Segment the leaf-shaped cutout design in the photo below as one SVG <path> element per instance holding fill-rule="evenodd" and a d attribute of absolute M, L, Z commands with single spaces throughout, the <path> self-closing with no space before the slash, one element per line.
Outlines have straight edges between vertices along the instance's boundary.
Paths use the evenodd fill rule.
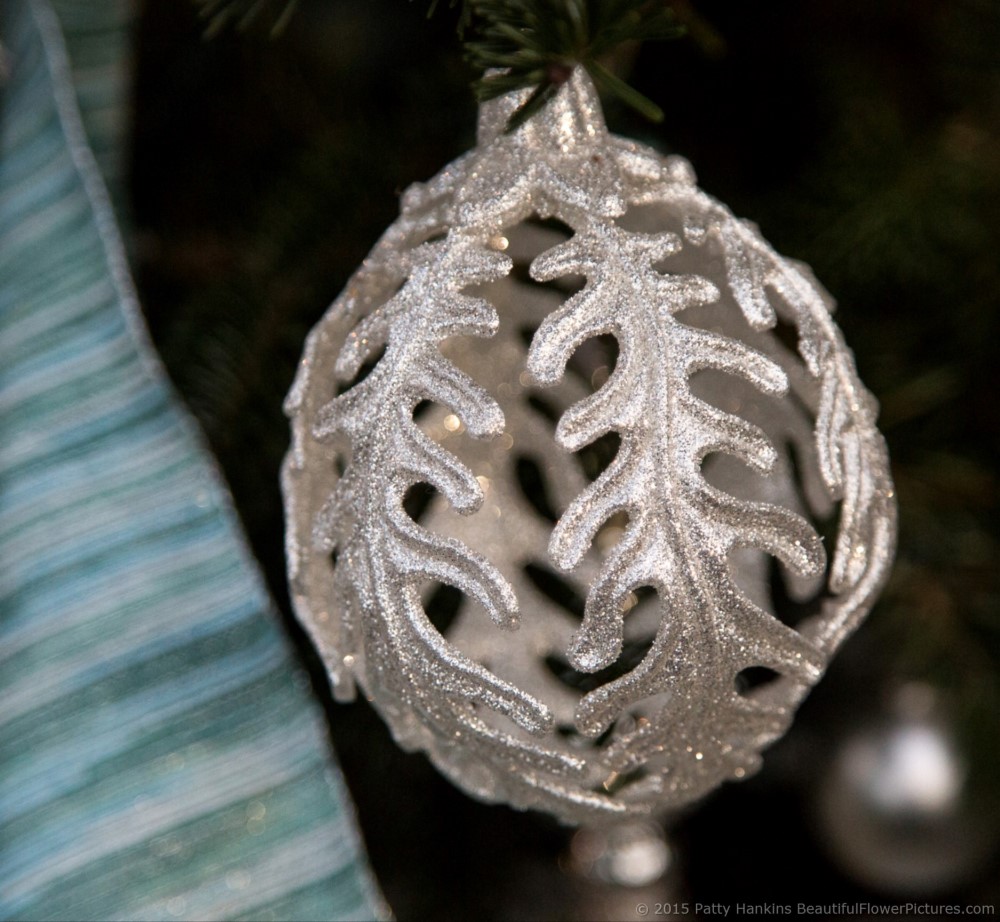
<path fill-rule="evenodd" d="M 743 758 L 754 743 L 734 744 L 746 719 L 746 704 L 731 690 L 734 677 L 750 665 L 768 665 L 807 685 L 818 677 L 824 661 L 816 648 L 741 595 L 728 573 L 727 557 L 734 547 L 753 546 L 775 555 L 805 577 L 822 571 L 826 559 L 819 537 L 807 522 L 782 507 L 737 500 L 705 483 L 699 464 L 709 452 L 726 451 L 766 474 L 777 459 L 777 451 L 760 429 L 693 396 L 688 379 L 694 371 L 709 368 L 740 375 L 764 392 L 779 398 L 787 387 L 786 375 L 775 362 L 735 340 L 683 324 L 676 315 L 691 307 L 718 299 L 715 285 L 696 275 L 661 275 L 652 266 L 679 249 L 679 240 L 671 233 L 646 235 L 627 231 L 610 221 L 593 218 L 568 242 L 540 256 L 531 269 L 540 281 L 569 273 L 586 275 L 588 285 L 548 318 L 536 334 L 528 359 L 528 370 L 539 382 L 557 382 L 574 347 L 596 332 L 612 332 L 621 344 L 617 368 L 600 390 L 564 413 L 556 437 L 571 451 L 616 428 L 623 440 L 616 461 L 572 503 L 553 531 L 549 552 L 558 565 L 571 570 L 587 551 L 598 529 L 615 513 L 628 512 L 629 526 L 590 589 L 583 623 L 568 652 L 574 667 L 592 672 L 608 667 L 622 654 L 625 600 L 636 586 L 653 584 L 660 594 L 664 629 L 639 669 L 584 696 L 577 711 L 578 727 L 597 737 L 616 719 L 624 704 L 669 692 L 671 703 L 632 735 L 648 744 L 659 735 L 656 746 L 668 747 L 678 718 L 698 698 L 709 697 L 717 703 L 713 719 L 734 725 L 728 743 L 732 760 Z M 710 744 L 698 737 L 696 768 Z M 673 782 L 684 773 L 672 765 Z"/>
<path fill-rule="evenodd" d="M 569 822 L 683 807 L 725 779 L 749 776 L 835 650 L 868 610 L 887 574 L 894 544 L 895 508 L 884 443 L 874 426 L 875 406 L 831 317 L 829 299 L 805 267 L 776 255 L 756 229 L 697 188 L 690 165 L 607 133 L 588 78 L 578 72 L 543 111 L 511 135 L 502 133 L 513 98 L 484 105 L 478 146 L 429 182 L 406 191 L 401 213 L 310 337 L 287 404 L 294 437 L 284 468 L 289 568 L 295 608 L 328 663 L 337 699 L 349 699 L 357 680 L 405 747 L 424 749 L 447 776 L 478 797 L 548 810 Z M 770 558 L 777 558 L 800 597 L 813 586 L 814 609 L 791 629 L 768 609 Z M 565 369 L 594 337 L 613 338 L 619 349 L 612 373 L 590 393 Z M 453 587 L 464 595 L 462 616 L 441 635 L 424 612 L 420 592 L 430 582 Z M 586 597 L 582 622 L 536 583 L 544 559 L 564 572 L 565 594 Z M 572 456 L 615 436 L 618 454 L 591 483 Z M 836 508 L 840 525 L 830 561 L 808 518 Z M 419 482 L 437 491 L 418 523 L 405 512 L 403 498 Z M 575 692 L 549 668 L 556 661 L 594 677 Z M 801 362 L 774 336 L 777 319 L 795 331 Z M 520 223 L 534 214 L 568 229 L 568 235 Z M 523 495 L 532 479 L 545 484 L 545 502 Z M 622 219 L 629 208 L 642 209 L 648 228 Z M 801 465 L 808 468 L 804 493 L 792 478 Z M 691 386 L 701 374 L 714 377 L 708 390 Z M 770 678 L 748 692 L 747 676 Z M 413 410 L 430 404 L 417 425 Z M 538 329 L 527 345 L 520 331 Z"/>

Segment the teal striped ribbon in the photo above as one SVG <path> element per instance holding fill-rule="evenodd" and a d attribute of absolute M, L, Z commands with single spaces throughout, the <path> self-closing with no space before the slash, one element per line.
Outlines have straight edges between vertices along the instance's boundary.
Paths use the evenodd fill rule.
<path fill-rule="evenodd" d="M 113 180 L 117 161 L 125 2 L 61 0 L 58 16 L 47 0 L 3 0 L 1 34 L 9 70 L 0 104 L 0 917 L 7 919 L 369 919 L 387 915 L 369 875 L 318 708 L 285 638 L 241 535 L 226 492 L 193 424 L 170 390 L 143 326 L 102 170 Z"/>

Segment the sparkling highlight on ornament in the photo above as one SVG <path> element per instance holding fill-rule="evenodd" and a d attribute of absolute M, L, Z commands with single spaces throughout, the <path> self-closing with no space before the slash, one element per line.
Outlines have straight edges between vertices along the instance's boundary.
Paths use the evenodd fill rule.
<path fill-rule="evenodd" d="M 590 80 L 579 70 L 544 109 L 513 133 L 503 133 L 517 95 L 483 105 L 477 148 L 403 196 L 402 211 L 311 335 L 288 400 L 294 439 L 283 470 L 289 571 L 296 611 L 328 665 L 336 699 L 351 700 L 359 683 L 403 747 L 424 750 L 442 772 L 475 797 L 546 810 L 571 823 L 611 822 L 686 806 L 724 781 L 747 777 L 759 768 L 761 750 L 780 736 L 833 653 L 866 614 L 888 574 L 895 542 L 895 508 L 884 442 L 874 426 L 875 406 L 830 315 L 830 300 L 805 266 L 779 257 L 756 230 L 698 188 L 688 163 L 607 133 Z M 816 529 L 835 517 L 838 536 L 828 549 Z"/>

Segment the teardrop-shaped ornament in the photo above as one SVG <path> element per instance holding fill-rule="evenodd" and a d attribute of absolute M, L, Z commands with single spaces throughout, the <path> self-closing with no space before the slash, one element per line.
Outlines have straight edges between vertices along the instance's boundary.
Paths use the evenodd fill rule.
<path fill-rule="evenodd" d="M 294 437 L 283 471 L 289 569 L 295 608 L 329 668 L 336 698 L 349 701 L 359 684 L 404 748 L 424 750 L 443 773 L 476 797 L 549 811 L 569 823 L 587 823 L 683 807 L 727 780 L 747 777 L 759 768 L 761 750 L 780 736 L 835 651 L 866 614 L 887 576 L 894 549 L 896 512 L 885 444 L 875 425 L 876 408 L 831 317 L 831 301 L 806 266 L 778 256 L 756 229 L 698 188 L 690 164 L 607 132 L 593 86 L 579 69 L 545 108 L 512 134 L 502 130 L 521 97 L 513 95 L 483 105 L 477 147 L 402 196 L 402 211 L 309 337 L 287 405 Z"/>

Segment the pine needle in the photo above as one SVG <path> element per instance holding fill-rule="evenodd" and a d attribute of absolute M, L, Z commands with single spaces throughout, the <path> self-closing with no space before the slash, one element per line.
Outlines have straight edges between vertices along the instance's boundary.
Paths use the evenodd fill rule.
<path fill-rule="evenodd" d="M 511 131 L 544 106 L 579 64 L 585 67 L 600 89 L 613 95 L 651 120 L 662 121 L 663 113 L 658 106 L 614 74 L 600 61 L 624 43 L 680 37 L 685 31 L 667 2 L 651 0 L 465 0 L 465 7 L 471 14 L 473 37 L 466 41 L 466 58 L 472 66 L 487 73 L 474 84 L 478 100 L 484 101 L 514 90 L 533 89 L 524 104 L 512 114 L 506 130 Z"/>

